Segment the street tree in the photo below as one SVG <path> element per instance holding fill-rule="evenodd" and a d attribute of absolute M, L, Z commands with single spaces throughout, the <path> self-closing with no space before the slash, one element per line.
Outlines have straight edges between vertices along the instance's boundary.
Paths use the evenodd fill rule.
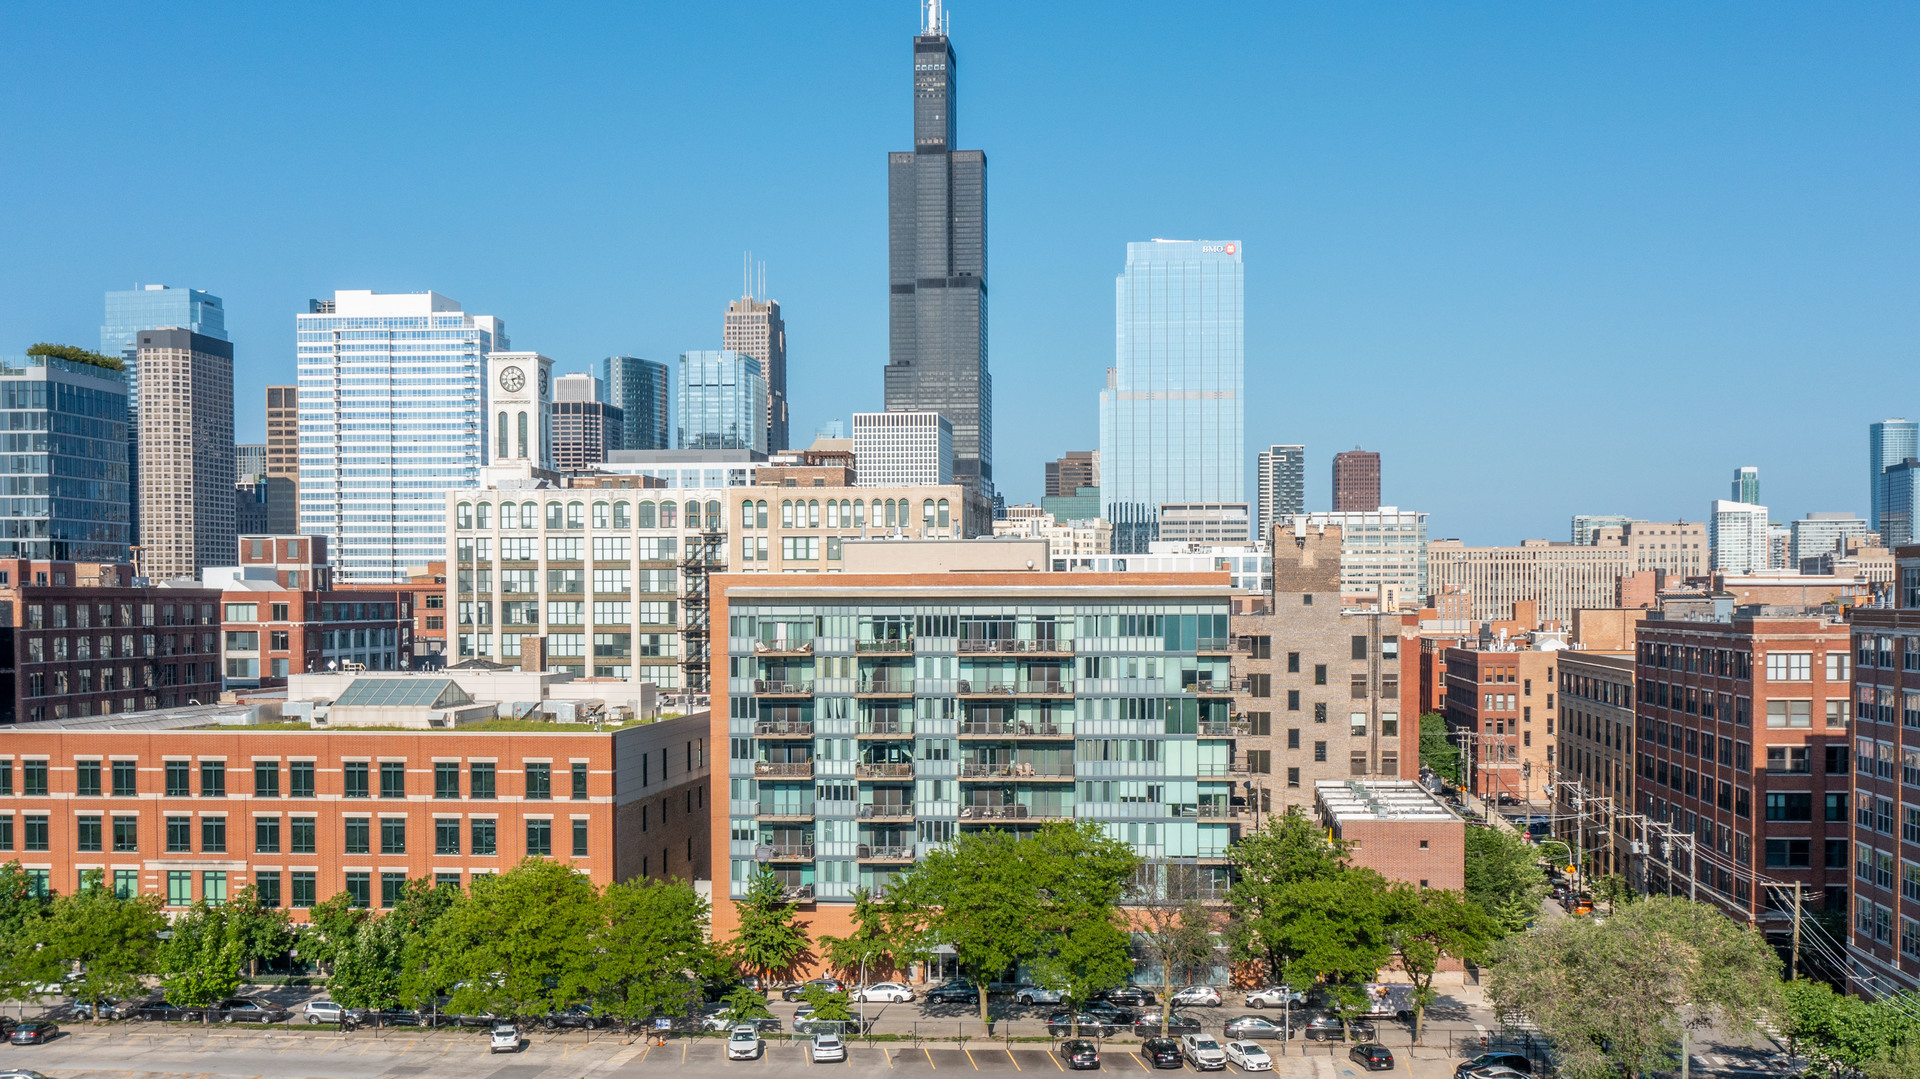
<path fill-rule="evenodd" d="M 1479 906 L 1507 933 L 1519 932 L 1538 917 L 1540 905 L 1547 893 L 1547 879 L 1538 864 L 1539 851 L 1519 837 L 1500 828 L 1470 826 L 1466 829 L 1465 852 L 1465 893 L 1467 900 Z"/>
<path fill-rule="evenodd" d="M 162 951 L 162 981 L 166 1000 L 177 1007 L 208 1008 L 234 993 L 240 984 L 240 970 L 246 959 L 244 943 L 239 939 L 220 932 L 181 930 L 194 919 L 194 911 L 174 923 L 173 936 Z"/>
<path fill-rule="evenodd" d="M 1064 926 L 1057 915 L 1047 939 L 1048 947 L 1031 960 L 1030 968 L 1037 983 L 1059 993 L 1067 1005 L 1073 1036 L 1078 1037 L 1078 1018 L 1082 1007 L 1100 993 L 1124 985 L 1132 969 L 1131 935 L 1118 924 L 1117 912 L 1088 905 L 1065 916 Z"/>
<path fill-rule="evenodd" d="M 1626 907 L 1607 920 L 1564 919 L 1506 939 L 1495 949 L 1488 994 L 1500 1013 L 1526 1016 L 1557 1046 L 1561 1073 L 1571 1079 L 1599 1079 L 1618 1075 L 1629 1079 L 1671 1067 L 1686 1050 L 1692 1028 L 1712 1021 L 1733 1034 L 1752 1029 L 1759 1019 L 1774 1013 L 1780 998 L 1779 959 L 1758 932 L 1731 920 L 1712 907 L 1680 898 L 1657 897 Z"/>
<path fill-rule="evenodd" d="M 1419 723 L 1419 759 L 1422 766 L 1433 771 L 1448 785 L 1457 788 L 1462 783 L 1460 749 L 1448 736 L 1445 720 L 1441 714 L 1432 712 L 1421 715 Z"/>
<path fill-rule="evenodd" d="M 349 941 L 335 952 L 328 987 L 331 998 L 344 1008 L 384 1010 L 400 1004 L 403 959 L 407 950 L 407 928 L 403 922 L 390 915 L 359 921 Z"/>
<path fill-rule="evenodd" d="M 723 998 L 727 1007 L 726 1012 L 730 1020 L 736 1022 L 770 1018 L 772 1014 L 767 1004 L 767 999 L 764 993 L 744 984 L 739 984 Z"/>
<path fill-rule="evenodd" d="M 941 944 L 952 948 L 958 968 L 976 986 L 980 1020 L 989 1023 L 988 983 L 1037 952 L 1044 934 L 1041 903 L 1034 881 L 1034 867 L 1024 858 L 1027 848 L 1012 834 L 997 830 L 962 832 L 950 843 L 937 848 L 896 878 L 889 898 L 898 904 L 900 926 L 916 952 L 928 953 Z"/>
<path fill-rule="evenodd" d="M 844 937 L 822 934 L 818 941 L 821 953 L 831 967 L 844 975 L 864 981 L 866 976 L 888 974 L 911 961 L 904 947 L 899 941 L 890 920 L 891 905 L 875 899 L 868 888 L 860 888 L 855 893 L 851 916 L 853 931 Z"/>
<path fill-rule="evenodd" d="M 426 978 L 452 988 L 449 1009 L 458 1012 L 532 1016 L 549 1015 L 591 998 L 597 977 L 593 939 L 601 917 L 600 897 L 590 880 L 564 863 L 530 857 L 503 875 L 474 877 L 465 900 L 454 904 L 433 923 Z"/>
<path fill-rule="evenodd" d="M 1878 1061 L 1881 1068 L 1897 1063 L 1897 1051 L 1907 1044 L 1920 1050 L 1920 1027 L 1911 1016 L 1920 1013 L 1920 994 L 1908 994 L 1904 999 L 1868 1000 L 1837 992 L 1824 983 L 1801 978 L 1783 985 L 1782 1025 L 1793 1052 L 1824 1064 L 1831 1073 L 1855 1070 L 1866 1072 Z"/>
<path fill-rule="evenodd" d="M 100 884 L 96 871 L 76 894 L 56 897 L 42 912 L 30 916 L 17 932 L 16 943 L 34 962 L 39 980 L 54 981 L 65 975 L 73 978 L 68 989 L 75 999 L 94 1003 L 97 1017 L 102 999 L 133 997 L 142 991 L 144 977 L 158 969 L 161 941 L 159 933 L 168 926 L 157 895 L 122 898 Z"/>
<path fill-rule="evenodd" d="M 1345 849 L 1295 808 L 1269 817 L 1267 824 L 1230 847 L 1229 855 L 1240 874 L 1227 892 L 1228 920 L 1225 932 L 1235 958 L 1265 963 L 1269 978 L 1279 983 L 1296 974 L 1289 968 L 1296 953 L 1290 953 L 1287 912 L 1293 906 L 1284 897 L 1292 886 L 1303 882 L 1333 879 L 1344 871 Z"/>
<path fill-rule="evenodd" d="M 38 881 L 23 869 L 17 860 L 0 864 L 0 999 L 23 1000 L 33 986 L 44 980 L 38 976 L 33 949 L 20 940 L 20 930 L 28 920 L 43 913 L 53 898 L 41 889 Z"/>
<path fill-rule="evenodd" d="M 439 883 L 424 877 L 407 880 L 393 908 L 379 918 L 389 929 L 398 948 L 395 994 L 399 1004 L 420 1011 L 437 1011 L 442 997 L 452 988 L 438 980 L 434 963 L 435 929 L 441 918 L 464 898 L 458 886 Z"/>
<path fill-rule="evenodd" d="M 716 955 L 708 939 L 709 906 L 692 887 L 684 882 L 636 879 L 609 885 L 601 897 L 602 917 L 594 932 L 596 995 L 604 1012 L 631 1023 L 658 1016 L 681 1017 L 689 1014 L 701 1000 L 702 978 L 716 972 Z"/>
<path fill-rule="evenodd" d="M 794 903 L 787 898 L 785 886 L 771 870 L 763 866 L 749 881 L 746 894 L 734 903 L 739 924 L 729 948 L 736 963 L 759 976 L 763 989 L 774 973 L 788 972 L 810 955 L 810 942 L 805 925 L 799 921 Z"/>
<path fill-rule="evenodd" d="M 295 947 L 301 957 L 330 973 L 334 961 L 339 952 L 351 946 L 360 924 L 371 916 L 369 911 L 356 905 L 351 895 L 343 891 L 309 908 L 307 924 L 298 932 Z"/>
<path fill-rule="evenodd" d="M 821 985 L 810 983 L 801 990 L 801 999 L 813 1008 L 812 1019 L 821 1022 L 847 1023 L 853 1020 L 849 993 L 842 991 L 832 991 Z"/>
<path fill-rule="evenodd" d="M 1386 937 L 1401 967 L 1412 979 L 1414 1041 L 1417 1045 L 1422 1038 L 1425 1012 L 1437 995 L 1431 986 L 1441 961 L 1448 958 L 1459 960 L 1478 959 L 1499 939 L 1500 929 L 1482 909 L 1466 901 L 1462 893 L 1396 883 L 1388 886 L 1385 896 Z"/>
<path fill-rule="evenodd" d="M 1138 900 L 1135 926 L 1143 956 L 1161 972 L 1161 1001 L 1169 1002 L 1176 987 L 1193 982 L 1213 967 L 1217 955 L 1213 916 L 1201 902 L 1198 866 L 1168 863 L 1157 886 Z M 1162 1008 L 1162 1037 L 1166 1036 L 1172 1005 Z"/>
<path fill-rule="evenodd" d="M 1386 930 L 1386 882 L 1373 870 L 1345 867 L 1331 877 L 1296 881 L 1278 890 L 1268 910 L 1274 924 L 1265 932 L 1278 946 L 1290 973 L 1324 982 L 1332 1008 L 1345 1026 L 1364 1013 L 1370 1003 L 1360 985 L 1372 979 L 1392 953 Z"/>

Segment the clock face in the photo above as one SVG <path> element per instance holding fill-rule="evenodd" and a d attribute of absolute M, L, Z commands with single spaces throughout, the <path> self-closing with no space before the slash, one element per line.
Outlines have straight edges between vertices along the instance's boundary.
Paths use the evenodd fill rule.
<path fill-rule="evenodd" d="M 509 366 L 502 370 L 499 380 L 501 387 L 508 392 L 517 392 L 525 386 L 525 376 L 521 368 L 517 366 Z"/>
<path fill-rule="evenodd" d="M 543 396 L 548 392 L 549 384 L 549 373 L 545 369 L 539 370 L 539 391 Z"/>

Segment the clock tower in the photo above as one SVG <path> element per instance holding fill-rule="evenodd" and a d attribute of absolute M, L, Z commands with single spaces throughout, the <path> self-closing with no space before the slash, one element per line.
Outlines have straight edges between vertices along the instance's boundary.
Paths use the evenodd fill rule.
<path fill-rule="evenodd" d="M 489 485 L 509 477 L 531 478 L 532 471 L 551 469 L 552 359 L 534 352 L 495 351 L 487 356 L 486 419 L 487 462 L 483 483 Z"/>

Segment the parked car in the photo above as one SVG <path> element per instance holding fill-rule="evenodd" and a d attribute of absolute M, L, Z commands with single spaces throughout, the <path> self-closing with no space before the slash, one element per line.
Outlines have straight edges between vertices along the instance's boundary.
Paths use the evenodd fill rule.
<path fill-rule="evenodd" d="M 804 992 L 810 988 L 817 988 L 836 993 L 845 992 L 845 985 L 838 980 L 830 977 L 821 977 L 795 985 L 789 986 L 782 990 L 782 999 L 789 1002 L 802 1000 Z"/>
<path fill-rule="evenodd" d="M 1199 1033 L 1202 1029 L 1202 1024 L 1196 1018 L 1178 1013 L 1173 1013 L 1167 1018 L 1166 1033 L 1172 1036 Z M 1161 1016 L 1157 1013 L 1145 1013 L 1136 1018 L 1132 1026 L 1135 1035 L 1143 1038 L 1158 1035 L 1161 1031 Z"/>
<path fill-rule="evenodd" d="M 1530 1079 L 1530 1075 L 1513 1069 L 1501 1066 L 1490 1066 L 1467 1073 L 1473 1079 Z"/>
<path fill-rule="evenodd" d="M 1173 1037 L 1151 1037 L 1142 1042 L 1142 1055 L 1153 1068 L 1179 1068 L 1184 1065 L 1179 1040 Z"/>
<path fill-rule="evenodd" d="M 1226 1069 L 1226 1056 L 1220 1045 L 1213 1037 L 1203 1034 L 1189 1034 L 1181 1038 L 1183 1055 L 1194 1068 L 1201 1071 Z"/>
<path fill-rule="evenodd" d="M 5 1016 L 0 1016 L 0 1040 L 4 1040 L 10 1037 L 15 1027 L 17 1022 L 14 1018 Z"/>
<path fill-rule="evenodd" d="M 914 994 L 912 988 L 904 983 L 896 982 L 879 982 L 860 990 L 857 999 L 871 1003 L 900 1003 L 912 1001 Z"/>
<path fill-rule="evenodd" d="M 741 1024 L 731 1028 L 726 1045 L 726 1057 L 730 1060 L 746 1060 L 757 1059 L 762 1049 L 762 1044 L 758 1029 L 751 1025 Z"/>
<path fill-rule="evenodd" d="M 58 1027 L 54 1023 L 43 1020 L 25 1020 L 17 1024 L 8 1039 L 11 1044 L 19 1046 L 44 1044 L 56 1038 L 60 1032 Z"/>
<path fill-rule="evenodd" d="M 1350 1038 L 1365 1042 L 1371 1042 L 1375 1036 L 1374 1024 L 1366 1020 L 1354 1020 L 1343 1026 L 1339 1017 L 1329 1013 L 1313 1013 L 1301 1025 L 1304 1037 L 1309 1040 L 1346 1040 Z"/>
<path fill-rule="evenodd" d="M 847 1055 L 846 1049 L 837 1033 L 821 1032 L 814 1035 L 809 1048 L 810 1058 L 813 1063 L 834 1062 L 845 1062 Z"/>
<path fill-rule="evenodd" d="M 1455 1079 L 1465 1079 L 1471 1073 L 1483 1072 L 1495 1068 L 1507 1068 L 1521 1073 L 1531 1075 L 1533 1069 L 1531 1060 L 1523 1054 L 1507 1052 L 1487 1052 L 1479 1055 L 1458 1065 L 1454 1073 Z"/>
<path fill-rule="evenodd" d="M 1350 1059 L 1370 1071 L 1394 1069 L 1394 1057 L 1387 1047 L 1377 1044 L 1369 1043 L 1354 1046 L 1349 1053 Z"/>
<path fill-rule="evenodd" d="M 223 1000 L 214 1008 L 223 1022 L 235 1022 L 277 1023 L 288 1019 L 291 1014 L 288 1010 L 268 1003 L 249 998 L 237 997 Z"/>
<path fill-rule="evenodd" d="M 1055 1037 L 1067 1037 L 1075 1034 L 1074 1028 L 1077 1024 L 1079 1033 L 1088 1033 L 1101 1037 L 1109 1036 L 1117 1032 L 1124 1025 L 1088 1012 L 1082 1012 L 1077 1014 L 1057 1013 L 1048 1018 L 1048 1035 Z"/>
<path fill-rule="evenodd" d="M 1097 999 L 1084 1006 L 1084 1011 L 1104 1018 L 1116 1025 L 1122 1026 L 1131 1025 L 1136 1017 L 1136 1013 L 1118 1006 L 1113 1001 Z"/>
<path fill-rule="evenodd" d="M 1302 993 L 1283 987 L 1276 986 L 1259 989 L 1248 993 L 1245 998 L 1245 1005 L 1250 1008 L 1261 1009 L 1270 1007 L 1279 1008 L 1289 1004 L 1300 1005 L 1305 1003 L 1305 997 Z"/>
<path fill-rule="evenodd" d="M 70 1006 L 74 1017 L 80 1019 L 116 1020 L 129 1018 L 139 1006 L 138 1002 L 130 1002 L 120 1001 L 113 998 L 102 998 L 98 1001 L 75 999 Z"/>
<path fill-rule="evenodd" d="M 1020 985 L 1014 992 L 1015 1002 L 1024 1005 L 1047 1004 L 1059 1004 L 1063 999 L 1060 993 L 1049 988 L 1033 985 Z"/>
<path fill-rule="evenodd" d="M 420 1012 L 404 1009 L 356 1009 L 349 1012 L 350 1022 L 356 1025 L 378 1027 L 395 1027 L 427 1025 L 425 1017 Z"/>
<path fill-rule="evenodd" d="M 1225 1036 L 1231 1039 L 1260 1039 L 1283 1040 L 1288 1032 L 1286 1026 L 1279 1022 L 1273 1021 L 1261 1016 L 1239 1016 L 1228 1021 L 1224 1028 Z"/>
<path fill-rule="evenodd" d="M 585 1004 L 575 1004 L 561 1011 L 548 1014 L 540 1019 L 541 1026 L 546 1029 L 572 1028 L 596 1029 L 604 1023 L 603 1017 L 598 1016 L 590 1006 Z"/>
<path fill-rule="evenodd" d="M 308 1024 L 329 1023 L 341 1023 L 345 1017 L 345 1009 L 329 999 L 317 999 L 306 1002 L 300 1009 L 300 1013 Z"/>
<path fill-rule="evenodd" d="M 1149 990 L 1136 986 L 1124 986 L 1098 994 L 1094 1003 L 1104 1003 L 1124 1007 L 1142 1007 L 1156 1003 L 1156 996 Z"/>
<path fill-rule="evenodd" d="M 135 1009 L 135 1017 L 143 1020 L 177 1022 L 198 1022 L 205 1018 L 206 1010 L 201 1008 L 190 1008 L 173 1005 L 162 999 L 145 1001 Z"/>
<path fill-rule="evenodd" d="M 504 1052 L 518 1052 L 522 1047 L 522 1041 L 520 1032 L 515 1024 L 507 1023 L 493 1025 L 490 1031 L 489 1044 L 490 1053 Z"/>
<path fill-rule="evenodd" d="M 1213 987 L 1204 985 L 1190 985 L 1175 992 L 1169 999 L 1170 1006 L 1195 1006 L 1218 1007 L 1222 1006 L 1222 997 L 1218 990 Z"/>
<path fill-rule="evenodd" d="M 928 991 L 925 998 L 928 1003 L 956 1003 L 967 1004 L 976 1003 L 978 999 L 978 990 L 973 984 L 967 981 L 955 979 L 944 983 Z"/>
<path fill-rule="evenodd" d="M 1100 1065 L 1098 1049 L 1094 1042 L 1085 1040 L 1070 1040 L 1061 1045 L 1061 1054 L 1068 1067 L 1076 1070 L 1087 1069 L 1098 1069 Z"/>
<path fill-rule="evenodd" d="M 1255 1041 L 1235 1040 L 1225 1043 L 1224 1052 L 1228 1060 L 1244 1071 L 1271 1071 L 1273 1067 L 1272 1060 L 1264 1048 Z"/>
<path fill-rule="evenodd" d="M 0 1069 L 0 1079 L 50 1079 L 46 1075 L 33 1070 L 21 1068 Z"/>

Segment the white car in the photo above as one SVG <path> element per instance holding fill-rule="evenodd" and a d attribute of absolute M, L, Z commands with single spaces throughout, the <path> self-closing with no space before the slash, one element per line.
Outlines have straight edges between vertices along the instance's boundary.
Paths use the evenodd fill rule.
<path fill-rule="evenodd" d="M 810 1045 L 810 1056 L 813 1063 L 834 1062 L 844 1062 L 846 1058 L 846 1049 L 837 1034 L 823 1032 L 814 1035 Z"/>
<path fill-rule="evenodd" d="M 490 1053 L 519 1051 L 522 1045 L 520 1031 L 512 1024 L 498 1024 L 491 1028 L 489 1045 Z"/>
<path fill-rule="evenodd" d="M 1284 987 L 1268 987 L 1248 993 L 1245 999 L 1246 1007 L 1258 1009 L 1268 1007 L 1282 1007 L 1289 1003 L 1297 1005 L 1304 1004 L 1305 1000 L 1304 994 Z"/>
<path fill-rule="evenodd" d="M 317 999 L 306 1002 L 299 1010 L 309 1024 L 328 1023 L 340 1023 L 346 1018 L 346 1009 L 329 999 Z"/>
<path fill-rule="evenodd" d="M 1190 1034 L 1181 1037 L 1182 1056 L 1199 1071 L 1225 1070 L 1227 1059 L 1225 1053 L 1219 1044 L 1213 1037 L 1203 1034 Z"/>
<path fill-rule="evenodd" d="M 1046 1004 L 1056 1004 L 1061 1003 L 1063 998 L 1059 992 L 1043 987 L 1031 985 L 1022 985 L 1015 991 L 1015 998 L 1016 1002 L 1023 1005 Z"/>
<path fill-rule="evenodd" d="M 1202 985 L 1191 985 L 1176 991 L 1170 998 L 1170 1005 L 1175 1006 L 1197 1006 L 1220 1007 L 1222 1003 L 1222 997 L 1218 990 L 1210 986 Z"/>
<path fill-rule="evenodd" d="M 754 1026 L 741 1024 L 731 1028 L 726 1045 L 726 1057 L 730 1060 L 749 1060 L 758 1058 L 761 1052 L 762 1044 L 757 1030 Z"/>
<path fill-rule="evenodd" d="M 859 991 L 858 1000 L 871 1003 L 899 1003 L 911 1001 L 914 996 L 913 990 L 907 984 L 896 982 L 881 982 L 866 987 Z"/>
<path fill-rule="evenodd" d="M 1272 1058 L 1257 1042 L 1247 1041 L 1229 1041 L 1223 1049 L 1227 1059 L 1244 1071 L 1272 1071 Z"/>

